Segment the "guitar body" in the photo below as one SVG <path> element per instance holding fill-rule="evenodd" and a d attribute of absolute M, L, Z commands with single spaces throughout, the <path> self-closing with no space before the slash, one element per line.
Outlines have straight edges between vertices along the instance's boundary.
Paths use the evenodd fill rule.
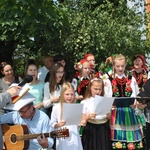
<path fill-rule="evenodd" d="M 29 147 L 29 140 L 37 138 L 39 136 L 41 136 L 41 133 L 37 134 L 29 134 L 29 131 L 27 126 L 25 125 L 15 125 L 11 126 L 4 124 L 2 125 L 3 139 L 5 146 L 6 150 L 27 150 Z M 44 137 L 63 138 L 69 137 L 69 130 L 64 128 L 65 129 L 62 129 L 50 132 L 51 133 L 42 133 L 46 136 Z"/>
<path fill-rule="evenodd" d="M 4 139 L 4 143 L 6 148 L 6 150 L 24 150 L 28 149 L 29 145 L 29 140 L 17 140 L 17 136 L 20 135 L 28 134 L 29 133 L 28 131 L 28 127 L 25 125 L 16 125 L 10 126 L 5 124 L 3 125 L 2 126 L 3 135 Z"/>

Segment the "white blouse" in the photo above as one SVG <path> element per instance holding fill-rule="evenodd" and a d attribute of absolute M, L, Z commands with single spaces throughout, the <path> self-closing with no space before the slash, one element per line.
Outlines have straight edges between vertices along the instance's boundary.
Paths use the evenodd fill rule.
<path fill-rule="evenodd" d="M 51 94 L 50 91 L 49 86 L 49 82 L 46 82 L 44 85 L 44 96 L 43 103 L 45 108 L 48 108 L 54 104 L 50 102 L 52 101 L 50 101 L 52 98 L 60 96 L 61 88 L 63 86 L 59 85 L 59 87 L 54 91 L 55 92 Z"/>
<path fill-rule="evenodd" d="M 79 130 L 77 125 L 68 125 L 64 126 L 58 129 L 62 129 L 65 128 L 69 129 L 69 137 L 65 138 L 66 139 L 62 138 L 57 138 L 56 141 L 56 150 L 83 150 L 81 142 L 81 139 L 79 134 Z M 54 127 L 56 123 L 57 124 L 59 121 L 60 123 L 60 103 L 59 103 L 54 106 L 53 107 L 51 117 L 50 126 Z"/>

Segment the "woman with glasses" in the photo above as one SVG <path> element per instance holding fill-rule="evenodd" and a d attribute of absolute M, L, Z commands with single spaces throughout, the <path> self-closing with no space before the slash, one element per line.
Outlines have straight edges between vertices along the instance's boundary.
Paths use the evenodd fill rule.
<path fill-rule="evenodd" d="M 43 106 L 46 108 L 49 108 L 48 113 L 49 117 L 51 115 L 52 107 L 54 104 L 59 102 L 60 93 L 62 85 L 63 84 L 65 80 L 64 69 L 63 65 L 60 63 L 55 63 L 52 65 L 51 74 L 51 75 L 49 79 L 49 82 L 46 82 L 44 85 L 44 97 L 43 102 L 37 105 L 36 108 L 39 108 Z"/>

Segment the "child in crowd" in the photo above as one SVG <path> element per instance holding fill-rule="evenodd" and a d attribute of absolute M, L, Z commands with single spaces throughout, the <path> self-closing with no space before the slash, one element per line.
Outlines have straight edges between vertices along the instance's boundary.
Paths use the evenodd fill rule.
<path fill-rule="evenodd" d="M 81 100 L 82 99 L 84 95 L 86 90 L 86 86 L 87 86 L 90 80 L 90 63 L 85 59 L 81 59 L 75 66 L 76 71 L 77 69 L 77 74 L 75 76 L 72 81 L 72 85 L 73 85 L 78 96 L 79 96 L 81 97 L 77 97 Z"/>
<path fill-rule="evenodd" d="M 112 109 L 111 124 L 111 140 L 113 141 L 112 146 L 113 149 L 138 149 L 143 148 L 142 142 L 143 136 L 142 124 L 140 123 L 139 118 L 136 112 L 137 110 L 136 103 L 128 107 L 115 107 Z M 110 80 L 112 84 L 112 87 L 113 97 L 136 97 L 139 92 L 138 86 L 136 81 L 134 77 L 133 77 L 129 75 L 128 77 L 125 73 L 126 65 L 127 65 L 126 58 L 122 54 L 118 54 L 113 58 L 112 65 L 113 63 L 112 75 L 110 76 Z"/>
<path fill-rule="evenodd" d="M 75 93 L 74 88 L 71 83 L 67 82 L 65 82 L 62 87 L 61 93 L 60 96 L 60 103 L 54 106 L 52 111 L 51 118 L 51 126 L 55 128 L 56 129 L 63 127 L 67 127 L 69 130 L 69 134 L 71 135 L 67 138 L 63 139 L 56 139 L 56 150 L 83 150 L 82 146 L 81 141 L 78 130 L 78 126 L 76 125 L 70 125 L 66 126 L 65 124 L 67 123 L 65 121 L 61 119 L 61 117 L 63 109 L 63 103 L 75 103 Z M 73 114 L 74 112 L 76 110 L 73 110 Z"/>
<path fill-rule="evenodd" d="M 44 88 L 44 82 L 41 81 L 37 79 L 38 72 L 38 68 L 37 65 L 36 65 L 34 60 L 29 60 L 27 65 L 26 68 L 26 73 L 27 75 L 31 75 L 33 78 L 32 82 L 28 83 L 27 83 L 24 85 L 30 89 L 29 92 L 30 93 L 36 97 L 36 100 L 33 101 L 35 108 L 39 103 L 43 102 Z M 40 110 L 44 111 L 46 114 L 46 109 L 43 108 L 45 107 L 41 107 Z"/>
<path fill-rule="evenodd" d="M 49 78 L 49 82 L 46 82 L 44 85 L 44 97 L 43 102 L 38 105 L 37 104 L 37 108 L 39 108 L 43 106 L 46 108 L 50 108 L 48 114 L 50 117 L 51 115 L 52 106 L 56 103 L 59 102 L 61 88 L 63 83 L 65 79 L 64 74 L 64 68 L 62 64 L 60 63 L 54 63 L 52 66 L 50 80 Z"/>
<path fill-rule="evenodd" d="M 98 68 L 96 68 L 95 60 L 95 56 L 93 54 L 89 53 L 84 55 L 84 60 L 85 58 L 88 62 L 89 60 L 89 62 L 91 66 L 91 75 L 97 73 L 98 72 Z"/>
<path fill-rule="evenodd" d="M 85 95 L 84 99 L 81 103 L 85 104 L 84 105 L 83 112 L 82 122 L 85 122 L 86 126 L 83 129 L 82 135 L 82 139 L 83 149 L 86 150 L 111 150 L 111 145 L 110 132 L 110 128 L 108 119 L 110 118 L 110 113 L 106 114 L 106 118 L 101 119 L 97 119 L 96 116 L 96 114 L 92 112 L 92 110 L 94 103 L 94 99 L 95 95 L 104 96 L 104 84 L 102 79 L 100 78 L 93 78 L 88 85 Z"/>

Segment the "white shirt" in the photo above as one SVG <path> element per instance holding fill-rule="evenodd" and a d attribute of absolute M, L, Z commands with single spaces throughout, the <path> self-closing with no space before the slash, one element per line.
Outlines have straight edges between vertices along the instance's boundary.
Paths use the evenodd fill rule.
<path fill-rule="evenodd" d="M 69 129 L 69 137 L 68 137 L 64 139 L 65 138 L 60 138 L 56 139 L 56 150 L 83 150 L 81 142 L 81 139 L 79 135 L 79 131 L 77 125 L 65 125 L 67 126 L 63 126 L 62 128 L 66 128 Z M 58 123 L 60 120 L 60 103 L 58 103 L 58 104 L 54 106 L 52 112 L 51 117 L 50 126 L 54 127 L 54 125 Z"/>
<path fill-rule="evenodd" d="M 58 87 L 54 92 L 55 93 L 50 93 L 49 84 L 49 82 L 46 82 L 44 85 L 44 99 L 43 100 L 44 108 L 48 108 L 53 105 L 50 101 L 50 99 L 54 98 L 52 97 L 56 97 L 60 96 L 61 89 L 61 85 L 59 85 L 59 89 Z"/>
<path fill-rule="evenodd" d="M 44 82 L 46 76 L 49 71 L 44 65 L 43 67 L 39 68 L 38 71 L 38 79 Z"/>

